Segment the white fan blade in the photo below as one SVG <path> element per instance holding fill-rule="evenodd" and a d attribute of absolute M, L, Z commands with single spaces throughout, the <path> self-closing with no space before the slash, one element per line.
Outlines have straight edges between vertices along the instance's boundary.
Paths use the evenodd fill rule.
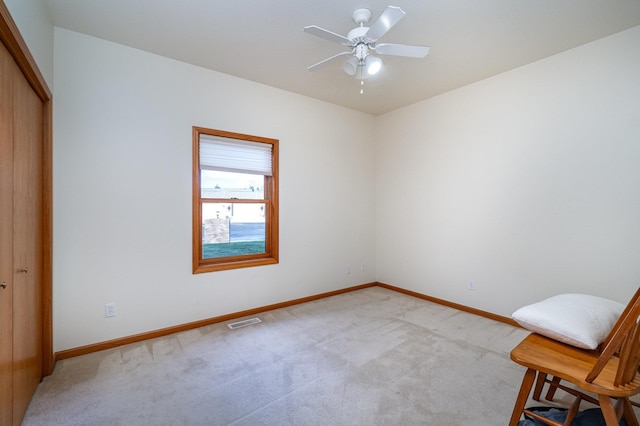
<path fill-rule="evenodd" d="M 304 27 L 304 32 L 308 33 L 335 43 L 346 45 L 350 45 L 350 40 L 343 36 L 338 34 L 313 25 Z"/>
<path fill-rule="evenodd" d="M 352 55 L 352 52 L 342 52 L 338 54 L 326 59 L 311 66 L 307 68 L 310 71 L 315 71 L 322 68 L 342 56 L 348 55 Z"/>
<path fill-rule="evenodd" d="M 423 58 L 427 56 L 430 51 L 430 47 L 424 46 L 415 46 L 395 44 L 386 44 L 382 43 L 375 46 L 375 52 L 382 55 L 388 55 L 409 57 L 416 58 Z"/>
<path fill-rule="evenodd" d="M 366 35 L 366 37 L 374 41 L 378 40 L 380 38 L 394 26 L 405 16 L 405 12 L 401 8 L 393 6 L 388 6 L 387 8 L 374 24 L 369 29 Z"/>

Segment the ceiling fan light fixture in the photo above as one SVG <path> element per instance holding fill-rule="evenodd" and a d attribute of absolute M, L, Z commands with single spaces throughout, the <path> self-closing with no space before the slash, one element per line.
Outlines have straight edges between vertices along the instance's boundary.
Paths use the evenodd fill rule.
<path fill-rule="evenodd" d="M 383 63 L 381 59 L 377 57 L 369 55 L 365 58 L 364 65 L 366 74 L 369 78 L 375 75 L 381 70 Z"/>
<path fill-rule="evenodd" d="M 358 69 L 359 63 L 358 59 L 354 56 L 351 56 L 350 58 L 343 62 L 343 69 L 348 75 L 353 76 L 355 75 Z"/>

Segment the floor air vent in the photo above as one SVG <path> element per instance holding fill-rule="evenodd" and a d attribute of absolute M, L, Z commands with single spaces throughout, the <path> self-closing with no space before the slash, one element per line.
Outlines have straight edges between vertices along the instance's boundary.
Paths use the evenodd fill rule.
<path fill-rule="evenodd" d="M 229 323 L 228 326 L 231 329 L 235 329 L 255 324 L 260 323 L 262 321 L 258 318 L 252 318 L 250 319 L 249 319 L 233 323 Z"/>

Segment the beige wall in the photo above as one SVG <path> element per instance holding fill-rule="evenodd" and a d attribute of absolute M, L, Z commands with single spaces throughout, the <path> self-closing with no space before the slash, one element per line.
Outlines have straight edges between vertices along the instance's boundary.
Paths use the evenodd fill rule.
<path fill-rule="evenodd" d="M 626 302 L 640 283 L 640 48 L 640 26 L 377 118 L 376 186 L 377 200 L 377 280 L 498 314 L 509 315 L 519 306 L 561 292 L 584 292 L 606 296 Z M 469 281 L 474 281 L 476 290 L 467 290 Z"/>
<path fill-rule="evenodd" d="M 65 30 L 56 27 L 54 122 L 54 335 L 56 351 L 330 291 L 375 280 L 375 203 L 372 116 Z M 280 139 L 280 265 L 195 275 L 191 275 L 191 134 L 193 125 Z M 114 302 L 117 306 L 117 317 L 104 319 L 104 304 Z M 345 274 L 345 265 L 352 264 L 352 274 Z M 358 266 L 363 262 L 370 266 L 363 273 Z"/>

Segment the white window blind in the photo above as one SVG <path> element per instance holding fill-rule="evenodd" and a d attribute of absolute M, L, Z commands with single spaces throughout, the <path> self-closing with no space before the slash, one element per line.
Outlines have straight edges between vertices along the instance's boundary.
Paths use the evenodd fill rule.
<path fill-rule="evenodd" d="M 272 176 L 272 145 L 267 143 L 253 142 L 200 134 L 199 147 L 200 165 L 201 169 L 224 171 L 231 172 L 256 174 Z"/>

